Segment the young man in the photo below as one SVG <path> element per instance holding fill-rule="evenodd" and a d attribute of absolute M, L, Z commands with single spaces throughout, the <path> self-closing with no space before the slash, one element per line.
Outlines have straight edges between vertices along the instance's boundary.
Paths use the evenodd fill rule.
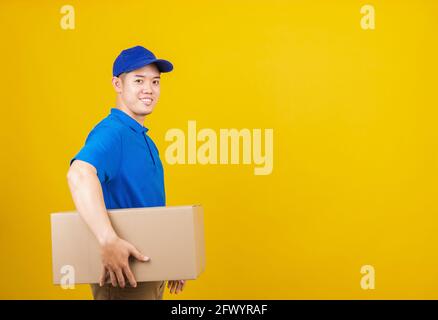
<path fill-rule="evenodd" d="M 137 46 L 122 51 L 113 64 L 113 73 L 112 84 L 117 94 L 116 107 L 111 109 L 111 113 L 94 127 L 88 136 L 84 146 L 71 161 L 67 177 L 73 200 L 79 213 L 96 237 L 101 249 L 102 272 L 99 284 L 91 284 L 94 299 L 162 299 L 165 281 L 145 282 L 137 283 L 131 271 L 128 260 L 131 255 L 146 264 L 150 259 L 137 250 L 134 245 L 118 237 L 111 224 L 106 209 L 112 209 L 157 206 L 165 206 L 165 194 L 163 168 L 157 147 L 147 134 L 148 130 L 143 124 L 146 116 L 152 112 L 160 97 L 160 73 L 173 71 L 173 65 L 168 61 L 156 58 L 152 52 L 141 46 Z M 167 281 L 171 293 L 179 293 L 186 284 L 183 280 Z M 108 279 L 112 280 L 110 284 L 106 283 Z"/>

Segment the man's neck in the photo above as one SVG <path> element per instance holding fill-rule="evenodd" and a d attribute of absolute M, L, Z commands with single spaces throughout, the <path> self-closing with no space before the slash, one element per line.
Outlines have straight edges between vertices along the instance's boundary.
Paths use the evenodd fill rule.
<path fill-rule="evenodd" d="M 142 127 L 144 125 L 145 117 L 146 116 L 140 116 L 136 115 L 129 110 L 129 108 L 128 108 L 122 104 L 118 103 L 116 104 L 116 108 L 124 112 L 139 123 Z"/>

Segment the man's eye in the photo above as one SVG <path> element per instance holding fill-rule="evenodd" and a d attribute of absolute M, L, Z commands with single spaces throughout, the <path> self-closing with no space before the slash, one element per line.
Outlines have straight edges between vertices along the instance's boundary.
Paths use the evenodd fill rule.
<path fill-rule="evenodd" d="M 142 80 L 140 79 L 135 80 L 136 83 L 142 83 Z"/>
<path fill-rule="evenodd" d="M 154 81 L 154 84 L 158 85 L 159 83 L 159 81 Z"/>

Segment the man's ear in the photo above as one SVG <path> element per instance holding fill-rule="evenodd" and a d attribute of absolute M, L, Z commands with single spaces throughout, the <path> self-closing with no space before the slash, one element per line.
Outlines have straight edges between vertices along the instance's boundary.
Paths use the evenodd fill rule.
<path fill-rule="evenodd" d="M 122 79 L 119 77 L 115 77 L 115 75 L 112 79 L 112 84 L 114 89 L 117 93 L 121 93 L 122 91 L 122 85 L 123 87 Z"/>

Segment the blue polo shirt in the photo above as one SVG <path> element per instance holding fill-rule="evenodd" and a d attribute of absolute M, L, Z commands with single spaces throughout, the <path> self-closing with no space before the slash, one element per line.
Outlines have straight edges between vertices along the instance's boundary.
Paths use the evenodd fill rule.
<path fill-rule="evenodd" d="M 87 137 L 85 144 L 76 156 L 70 161 L 70 165 L 76 159 L 88 162 L 96 168 L 98 178 L 101 184 L 105 203 L 107 209 L 129 208 L 159 206 L 165 206 L 165 193 L 163 167 L 160 159 L 158 150 L 151 138 L 147 135 L 148 129 L 143 126 L 120 109 L 112 108 L 111 113 L 94 127 Z"/>

